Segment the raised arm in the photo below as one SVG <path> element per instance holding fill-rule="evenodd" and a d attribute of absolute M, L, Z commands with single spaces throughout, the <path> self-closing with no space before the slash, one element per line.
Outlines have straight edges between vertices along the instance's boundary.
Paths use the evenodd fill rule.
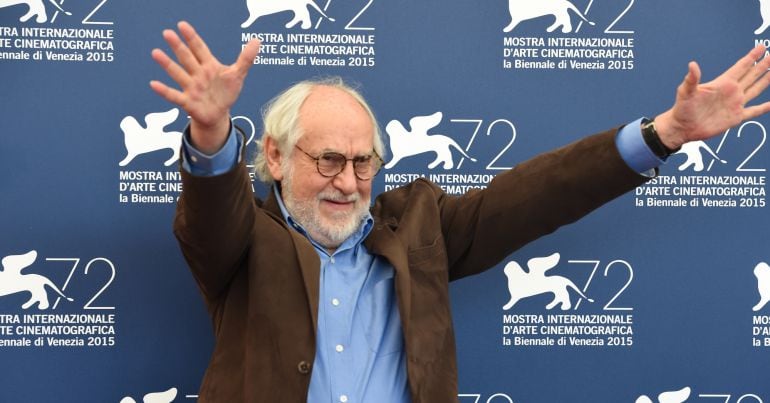
<path fill-rule="evenodd" d="M 178 203 L 174 226 L 174 232 L 192 272 L 209 303 L 216 300 L 238 273 L 238 262 L 242 259 L 251 239 L 250 232 L 256 221 L 254 199 L 245 167 L 241 167 L 215 177 L 195 176 L 182 169 L 183 191 Z M 176 57 L 176 61 L 158 49 L 152 50 L 152 57 L 167 73 L 180 89 L 173 88 L 159 81 L 151 81 L 150 87 L 165 99 L 180 106 L 191 116 L 190 133 L 192 145 L 198 150 L 211 155 L 221 148 L 229 135 L 230 110 L 240 94 L 247 74 L 259 49 L 259 41 L 248 42 L 235 62 L 228 66 L 221 64 L 212 54 L 203 40 L 187 22 L 179 22 L 178 27 L 181 37 L 172 30 L 163 30 L 163 36 Z"/>
<path fill-rule="evenodd" d="M 701 84 L 701 72 L 697 62 L 690 62 L 687 74 L 677 90 L 676 101 L 672 108 L 655 118 L 655 125 L 661 140 L 668 148 L 675 149 L 687 142 L 697 140 L 704 140 L 719 134 L 745 120 L 751 119 L 770 111 L 770 102 L 752 106 L 746 105 L 764 91 L 770 82 L 770 74 L 765 74 L 770 66 L 770 57 L 762 58 L 766 49 L 761 45 L 756 47 L 730 68 L 710 82 Z"/>
<path fill-rule="evenodd" d="M 187 112 L 191 119 L 191 134 L 192 145 L 204 153 L 213 154 L 221 148 L 229 133 L 230 109 L 239 96 L 245 79 L 259 50 L 260 44 L 258 40 L 251 40 L 243 49 L 236 61 L 231 65 L 224 65 L 212 54 L 204 41 L 189 23 L 183 21 L 178 23 L 178 29 L 182 39 L 175 31 L 168 29 L 163 31 L 163 36 L 176 57 L 176 62 L 161 49 L 153 49 L 152 57 L 181 89 L 176 89 L 156 80 L 150 82 L 151 88 L 163 98 L 178 105 Z"/>

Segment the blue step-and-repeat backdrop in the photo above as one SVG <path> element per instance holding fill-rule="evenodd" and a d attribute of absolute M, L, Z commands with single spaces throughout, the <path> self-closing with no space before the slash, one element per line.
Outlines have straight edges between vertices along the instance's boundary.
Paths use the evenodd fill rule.
<path fill-rule="evenodd" d="M 758 43 L 770 44 L 770 0 L 476 0 L 472 1 L 338 0 L 128 0 L 0 0 L 0 315 L 0 402 L 168 403 L 194 401 L 214 342 L 209 317 L 170 230 L 176 198 L 181 191 L 177 150 L 188 116 L 150 91 L 150 79 L 170 81 L 149 56 L 154 47 L 166 48 L 160 33 L 180 20 L 191 21 L 220 59 L 230 64 L 250 37 L 262 38 L 262 49 L 232 114 L 248 136 L 250 153 L 261 130 L 260 107 L 290 83 L 309 77 L 339 75 L 359 85 L 378 115 L 389 151 L 387 165 L 374 180 L 375 193 L 398 187 L 418 177 L 429 177 L 452 195 L 485 186 L 494 175 L 534 155 L 598 131 L 667 110 L 690 60 L 698 60 L 708 81 Z M 484 274 L 452 284 L 452 307 L 458 344 L 460 403 L 683 403 L 770 403 L 770 220 L 766 183 L 770 157 L 766 116 L 739 125 L 710 140 L 687 145 L 664 166 L 659 177 L 575 223 L 525 247 Z M 405 148 L 393 138 L 430 136 Z M 254 192 L 263 196 L 268 189 L 255 181 Z"/>

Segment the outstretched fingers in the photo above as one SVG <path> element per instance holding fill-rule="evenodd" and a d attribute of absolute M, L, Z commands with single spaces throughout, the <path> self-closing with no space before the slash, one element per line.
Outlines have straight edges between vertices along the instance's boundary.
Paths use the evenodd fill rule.
<path fill-rule="evenodd" d="M 770 112 L 770 101 L 761 104 L 752 106 L 744 108 L 742 118 L 743 121 L 755 118 L 766 113 Z"/>
<path fill-rule="evenodd" d="M 740 82 L 745 79 L 755 65 L 756 61 L 761 58 L 765 51 L 765 47 L 761 45 L 758 45 L 750 51 L 743 57 L 740 59 L 724 73 L 725 76 Z"/>
<path fill-rule="evenodd" d="M 177 84 L 183 88 L 187 86 L 191 81 L 191 77 L 185 69 L 171 59 L 166 53 L 159 49 L 154 49 L 151 53 L 152 57 Z"/>
<path fill-rule="evenodd" d="M 185 21 L 180 21 L 178 24 L 178 28 L 186 42 L 192 57 L 194 57 L 198 63 L 202 64 L 212 60 L 216 61 L 216 59 L 213 55 L 203 39 L 199 36 L 193 27 Z"/>
<path fill-rule="evenodd" d="M 188 47 L 177 34 L 174 30 L 167 29 L 163 31 L 163 37 L 176 57 L 180 65 L 191 75 L 195 74 L 200 68 L 200 63 Z"/>
<path fill-rule="evenodd" d="M 766 57 L 758 62 L 754 67 L 751 74 L 747 74 L 748 77 L 743 81 L 741 83 L 744 89 L 746 102 L 752 100 L 764 91 L 770 83 L 770 75 L 766 73 L 770 67 L 770 57 Z"/>
<path fill-rule="evenodd" d="M 740 80 L 741 87 L 746 89 L 750 87 L 764 74 L 765 74 L 770 66 L 770 58 L 765 57 L 760 60 L 757 58 L 752 66 Z"/>
<path fill-rule="evenodd" d="M 190 77 L 184 69 L 176 63 L 160 49 L 154 49 L 151 54 L 153 59 L 162 67 L 173 80 L 183 88 L 190 82 Z M 181 92 L 157 80 L 152 80 L 149 85 L 158 95 L 170 102 L 178 105 L 184 108 L 184 94 Z"/>
<path fill-rule="evenodd" d="M 153 79 L 150 83 L 150 87 L 159 95 L 166 100 L 177 105 L 178 105 L 184 109 L 185 100 L 184 95 L 181 91 L 172 88 L 161 82 Z"/>

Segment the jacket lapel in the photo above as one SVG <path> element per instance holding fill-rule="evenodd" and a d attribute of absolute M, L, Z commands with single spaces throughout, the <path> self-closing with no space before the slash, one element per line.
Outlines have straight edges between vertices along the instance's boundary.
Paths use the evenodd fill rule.
<path fill-rule="evenodd" d="M 408 325 L 410 322 L 411 300 L 411 284 L 406 251 L 397 235 L 393 232 L 397 226 L 395 218 L 384 220 L 374 217 L 374 226 L 369 236 L 365 239 L 364 244 L 371 253 L 381 256 L 388 260 L 395 270 L 395 289 L 399 307 L 399 311 L 405 336 L 409 332 Z"/>
<path fill-rule="evenodd" d="M 284 224 L 291 235 L 295 246 L 296 254 L 308 300 L 313 322 L 313 330 L 317 329 L 320 279 L 320 260 L 316 251 L 309 241 L 301 234 L 293 229 L 283 220 L 283 216 L 275 196 L 273 189 L 271 188 L 263 206 L 265 210 L 279 218 Z"/>

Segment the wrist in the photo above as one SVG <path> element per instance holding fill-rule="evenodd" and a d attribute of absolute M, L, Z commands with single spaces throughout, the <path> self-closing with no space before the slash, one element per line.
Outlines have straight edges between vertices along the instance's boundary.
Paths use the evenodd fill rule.
<path fill-rule="evenodd" d="M 666 160 L 670 155 L 676 153 L 682 146 L 672 146 L 664 142 L 657 128 L 656 121 L 655 119 L 652 120 L 645 118 L 642 121 L 640 126 L 643 139 L 645 143 L 656 156 L 662 160 Z"/>
<path fill-rule="evenodd" d="M 653 119 L 655 123 L 654 125 L 660 142 L 669 150 L 679 150 L 686 141 L 682 130 L 674 123 L 675 121 L 671 116 L 671 109 L 657 116 Z"/>
<path fill-rule="evenodd" d="M 229 116 L 227 118 L 219 121 L 212 125 L 204 125 L 195 120 L 191 120 L 190 127 L 190 137 L 191 145 L 203 153 L 212 155 L 219 151 L 224 145 L 229 135 L 231 122 Z"/>

